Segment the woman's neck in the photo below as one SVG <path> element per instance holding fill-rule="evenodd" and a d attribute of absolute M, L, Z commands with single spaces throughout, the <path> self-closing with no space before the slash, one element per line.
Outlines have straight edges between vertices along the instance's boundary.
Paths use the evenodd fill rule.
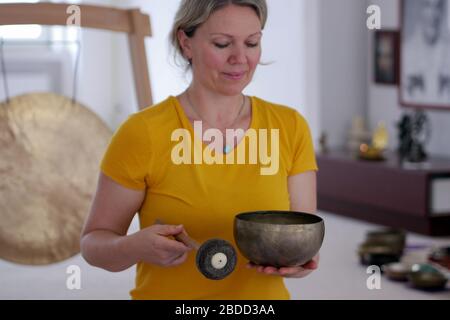
<path fill-rule="evenodd" d="M 237 120 L 239 113 L 241 117 L 244 113 L 241 109 L 245 107 L 245 101 L 242 93 L 236 95 L 228 96 L 223 95 L 200 88 L 192 84 L 186 91 L 185 93 L 191 108 L 194 109 L 194 114 L 197 114 L 203 120 L 209 123 L 209 124 L 219 126 L 219 127 L 231 124 Z"/>

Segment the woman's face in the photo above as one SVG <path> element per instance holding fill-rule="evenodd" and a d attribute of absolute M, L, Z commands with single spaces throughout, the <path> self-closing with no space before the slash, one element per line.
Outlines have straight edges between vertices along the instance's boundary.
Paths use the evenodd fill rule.
<path fill-rule="evenodd" d="M 213 13 L 208 20 L 197 29 L 194 36 L 189 39 L 182 33 L 180 42 L 184 50 L 185 55 L 192 58 L 192 63 L 194 81 L 210 90 L 226 95 L 235 95 L 240 93 L 250 82 L 261 57 L 261 23 L 255 11 L 249 7 L 230 5 Z"/>

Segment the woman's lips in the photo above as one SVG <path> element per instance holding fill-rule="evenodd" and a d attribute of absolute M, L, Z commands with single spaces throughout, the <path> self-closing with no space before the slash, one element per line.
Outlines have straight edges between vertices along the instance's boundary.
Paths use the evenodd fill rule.
<path fill-rule="evenodd" d="M 243 78 L 245 74 L 245 72 L 240 72 L 242 73 L 222 73 L 224 74 L 226 78 L 233 80 L 239 80 Z"/>

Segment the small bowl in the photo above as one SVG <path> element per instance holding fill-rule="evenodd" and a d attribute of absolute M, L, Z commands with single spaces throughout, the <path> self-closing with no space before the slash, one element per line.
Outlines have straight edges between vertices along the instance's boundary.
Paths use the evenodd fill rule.
<path fill-rule="evenodd" d="M 394 262 L 394 263 L 387 264 L 382 266 L 382 269 L 384 273 L 390 280 L 397 281 L 407 281 L 409 275 L 412 271 L 410 266 L 403 263 L 398 262 Z"/>
<path fill-rule="evenodd" d="M 384 229 L 368 232 L 366 236 L 366 242 L 376 244 L 380 244 L 390 246 L 393 250 L 398 252 L 398 254 L 402 254 L 405 246 L 406 240 L 406 233 L 402 230 L 391 228 Z"/>
<path fill-rule="evenodd" d="M 447 277 L 438 270 L 432 266 L 428 264 L 417 264 L 412 266 L 412 271 L 409 275 L 408 278 L 412 286 L 419 289 L 428 290 L 441 290 L 445 289 L 448 280 Z"/>
<path fill-rule="evenodd" d="M 360 259 L 361 264 L 366 265 L 376 265 L 381 267 L 383 265 L 400 261 L 401 255 L 397 249 L 385 244 L 373 243 L 369 242 L 365 242 L 359 246 L 358 252 Z"/>
<path fill-rule="evenodd" d="M 234 220 L 234 238 L 238 248 L 242 255 L 255 264 L 260 265 L 278 267 L 287 267 L 300 266 L 311 260 L 318 252 L 322 244 L 324 236 L 325 228 L 323 219 L 318 216 L 306 213 L 287 211 L 258 211 L 238 214 Z"/>

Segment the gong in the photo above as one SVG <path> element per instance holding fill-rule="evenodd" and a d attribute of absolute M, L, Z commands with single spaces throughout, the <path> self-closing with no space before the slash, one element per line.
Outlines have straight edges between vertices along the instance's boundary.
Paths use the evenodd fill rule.
<path fill-rule="evenodd" d="M 111 137 L 112 133 L 106 124 L 95 114 L 87 108 L 65 97 L 49 93 L 36 93 L 23 95 L 13 98 L 7 103 L 0 103 L 0 258 L 17 263 L 35 265 L 49 264 L 64 260 L 80 252 L 80 234 L 96 188 L 100 162 Z"/>

